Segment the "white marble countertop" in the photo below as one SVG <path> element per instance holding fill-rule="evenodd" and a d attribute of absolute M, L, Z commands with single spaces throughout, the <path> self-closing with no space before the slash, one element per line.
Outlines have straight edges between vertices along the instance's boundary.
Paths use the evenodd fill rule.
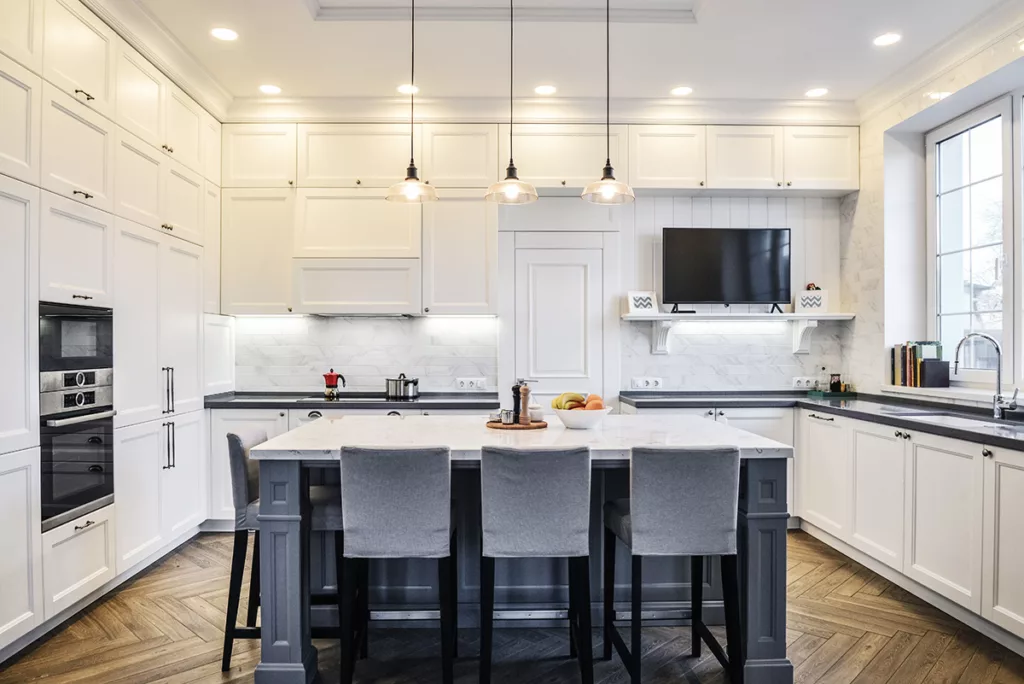
<path fill-rule="evenodd" d="M 479 460 L 482 446 L 533 447 L 564 447 L 589 446 L 594 460 L 620 460 L 628 458 L 631 447 L 639 446 L 737 446 L 743 459 L 792 457 L 792 447 L 727 425 L 692 416 L 650 415 L 608 415 L 599 428 L 591 430 L 570 430 L 563 427 L 556 417 L 550 416 L 548 429 L 529 431 L 506 431 L 486 428 L 486 416 L 411 416 L 401 417 L 352 415 L 335 418 L 321 418 L 276 437 L 252 449 L 251 456 L 259 460 L 339 460 L 341 446 L 423 447 L 428 446 L 448 446 L 454 460 L 470 461 Z"/>

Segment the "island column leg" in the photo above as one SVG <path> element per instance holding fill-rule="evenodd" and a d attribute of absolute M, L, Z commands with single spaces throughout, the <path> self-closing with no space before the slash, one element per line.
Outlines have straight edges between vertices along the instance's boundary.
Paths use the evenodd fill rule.
<path fill-rule="evenodd" d="M 309 515 L 308 474 L 299 461 L 274 461 L 260 461 L 260 504 L 258 517 L 261 536 L 260 579 L 261 601 L 261 660 L 255 671 L 255 684 L 310 684 L 317 674 L 317 652 L 311 641 L 309 574 L 308 569 Z"/>
<path fill-rule="evenodd" d="M 744 461 L 741 476 L 739 510 L 739 552 L 745 653 L 744 684 L 792 684 L 794 677 L 793 666 L 786 654 L 787 497 L 787 458 L 773 459 L 752 459 Z"/>

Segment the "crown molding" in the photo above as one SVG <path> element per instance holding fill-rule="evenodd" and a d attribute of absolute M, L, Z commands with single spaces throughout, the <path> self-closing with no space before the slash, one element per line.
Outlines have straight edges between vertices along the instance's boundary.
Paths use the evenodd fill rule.
<path fill-rule="evenodd" d="M 656 124 L 836 125 L 858 125 L 860 120 L 855 103 L 847 101 L 769 100 L 660 98 L 656 99 L 613 99 L 611 115 L 613 122 Z M 312 123 L 348 122 L 371 123 L 407 122 L 409 114 L 409 104 L 406 98 L 235 98 L 224 121 L 230 123 L 281 121 Z M 467 122 L 500 123 L 508 121 L 508 99 L 502 98 L 416 98 L 416 121 L 463 123 Z M 516 100 L 516 121 L 524 123 L 604 123 L 604 98 L 522 98 Z"/>
<path fill-rule="evenodd" d="M 855 101 L 862 121 L 866 121 L 926 87 L 975 56 L 991 48 L 1008 37 L 1024 31 L 1024 5 L 1018 0 L 1004 0 L 945 40 L 931 48 L 908 65 L 868 91 Z"/>
<path fill-rule="evenodd" d="M 137 0 L 82 0 L 84 4 L 109 26 L 124 40 L 164 73 L 169 79 L 186 92 L 217 119 L 222 121 L 230 107 L 233 97 L 172 33 Z"/>
<path fill-rule="evenodd" d="M 409 21 L 410 11 L 406 0 L 385 1 L 359 0 L 304 0 L 314 21 Z M 697 24 L 696 2 L 686 2 L 658 0 L 635 0 L 628 9 L 612 9 L 610 15 L 612 23 L 656 23 Z M 451 5 L 423 4 L 417 9 L 417 20 L 454 22 L 461 21 L 488 22 L 505 22 L 508 18 L 508 8 L 502 3 L 488 3 L 476 0 L 476 4 Z M 535 6 L 516 8 L 516 19 L 529 22 L 605 22 L 605 11 L 603 7 Z"/>

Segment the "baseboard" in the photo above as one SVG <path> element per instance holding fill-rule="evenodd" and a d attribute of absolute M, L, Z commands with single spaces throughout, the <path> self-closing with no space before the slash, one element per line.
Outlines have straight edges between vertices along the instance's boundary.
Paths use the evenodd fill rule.
<path fill-rule="evenodd" d="M 200 524 L 198 528 L 200 532 L 214 532 L 218 533 L 225 532 L 235 532 L 235 520 L 217 519 L 209 519 Z"/>
<path fill-rule="evenodd" d="M 800 529 L 862 565 L 896 585 L 1019 655 L 1024 656 L 1024 640 L 1010 633 L 986 619 L 909 578 L 893 568 L 879 561 L 806 521 L 801 521 Z"/>

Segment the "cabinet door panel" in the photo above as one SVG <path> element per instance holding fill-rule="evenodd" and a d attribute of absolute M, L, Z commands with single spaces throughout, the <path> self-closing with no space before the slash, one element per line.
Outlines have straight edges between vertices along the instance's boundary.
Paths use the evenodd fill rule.
<path fill-rule="evenodd" d="M 581 188 L 599 179 L 607 157 L 606 131 L 604 126 L 594 125 L 534 124 L 517 124 L 514 129 L 514 152 L 520 178 L 540 188 Z M 617 125 L 611 127 L 611 161 L 615 166 L 617 179 L 628 182 L 629 167 L 628 150 L 628 126 Z M 499 159 L 502 164 L 509 158 L 509 130 L 507 124 L 501 124 L 499 132 Z"/>
<path fill-rule="evenodd" d="M 43 191 L 41 204 L 40 255 L 40 297 L 42 301 L 109 307 L 113 305 L 114 228 L 112 215 Z"/>
<path fill-rule="evenodd" d="M 204 318 L 204 374 L 205 392 L 206 396 L 235 390 L 235 317 L 206 314 Z"/>
<path fill-rule="evenodd" d="M 202 493 L 204 481 L 201 468 L 205 462 L 203 444 L 203 411 L 195 411 L 186 415 L 175 416 L 170 422 L 172 432 L 170 468 L 162 472 L 161 487 L 161 517 L 164 536 L 169 540 L 175 539 L 197 525 L 205 519 Z"/>
<path fill-rule="evenodd" d="M 222 184 L 224 188 L 286 188 L 293 187 L 296 176 L 296 124 L 229 124 L 222 127 L 223 155 Z"/>
<path fill-rule="evenodd" d="M 851 423 L 852 497 L 851 537 L 850 543 L 864 552 L 902 572 L 904 543 L 904 455 L 906 439 L 893 428 L 856 421 Z"/>
<path fill-rule="evenodd" d="M 372 190 L 326 189 L 322 190 L 301 189 L 297 194 L 294 256 L 312 258 L 416 258 L 420 257 L 421 205 L 388 202 L 380 191 Z"/>
<path fill-rule="evenodd" d="M 116 34 L 77 0 L 47 0 L 45 8 L 45 22 L 44 77 L 69 95 L 96 111 L 110 118 L 114 118 L 114 82 L 116 43 Z"/>
<path fill-rule="evenodd" d="M 984 520 L 983 591 L 982 616 L 1020 637 L 1024 637 L 1024 528 L 1024 453 L 990 448 L 992 455 L 985 463 L 985 516 Z"/>
<path fill-rule="evenodd" d="M 0 55 L 0 142 L 0 173 L 4 174 L 35 185 L 40 184 L 41 145 L 42 79 L 6 57 Z"/>
<path fill-rule="evenodd" d="M 117 494 L 117 574 L 124 573 L 162 547 L 164 542 L 161 526 L 162 491 L 161 479 L 168 462 L 168 446 L 167 429 L 163 423 L 156 421 L 115 429 L 115 490 Z"/>
<path fill-rule="evenodd" d="M 119 46 L 116 70 L 116 120 L 118 124 L 153 147 L 158 147 L 164 143 L 165 127 L 164 121 L 165 111 L 165 92 L 167 81 L 159 71 L 127 44 L 121 42 Z"/>
<path fill-rule="evenodd" d="M 222 125 L 208 113 L 203 117 L 203 176 L 214 185 L 219 187 L 221 182 L 222 135 L 221 131 Z"/>
<path fill-rule="evenodd" d="M 116 191 L 114 209 L 115 215 L 134 221 L 153 229 L 159 229 L 162 218 L 162 189 L 163 167 L 170 162 L 157 150 L 126 131 L 118 129 L 114 167 Z"/>
<path fill-rule="evenodd" d="M 168 89 L 165 99 L 166 105 L 166 138 L 167 152 L 176 160 L 195 172 L 201 172 L 203 167 L 202 143 L 203 137 L 203 125 L 202 120 L 205 113 L 199 105 L 180 89 L 171 84 Z"/>
<path fill-rule="evenodd" d="M 159 315 L 160 337 L 160 367 L 171 367 L 172 395 L 171 408 L 175 414 L 187 413 L 203 408 L 203 391 L 201 379 L 202 300 L 201 289 L 203 277 L 201 248 L 182 241 L 164 236 L 161 247 L 160 265 Z"/>
<path fill-rule="evenodd" d="M 778 189 L 783 187 L 784 174 L 783 153 L 783 127 L 761 126 L 707 126 L 707 180 L 709 188 L 734 189 Z"/>
<path fill-rule="evenodd" d="M 0 5 L 0 52 L 2 52 L 37 74 L 41 74 L 43 69 L 43 28 L 44 0 L 4 0 Z"/>
<path fill-rule="evenodd" d="M 485 188 L 497 181 L 499 164 L 497 139 L 498 127 L 492 124 L 423 124 L 423 157 L 421 178 L 438 188 Z"/>
<path fill-rule="evenodd" d="M 496 313 L 497 226 L 498 220 L 497 205 L 484 200 L 477 192 L 439 191 L 441 201 L 423 207 L 423 305 L 425 313 L 442 314 L 483 314 Z"/>
<path fill-rule="evenodd" d="M 629 130 L 630 183 L 635 188 L 672 188 L 691 189 L 704 187 L 706 183 L 706 126 L 646 125 L 630 125 Z"/>
<path fill-rule="evenodd" d="M 805 437 L 798 463 L 799 499 L 801 506 L 800 517 L 845 541 L 849 535 L 849 484 L 850 480 L 848 427 L 845 422 L 836 417 L 804 411 L 802 420 Z"/>
<path fill-rule="evenodd" d="M 43 142 L 41 160 L 42 188 L 106 211 L 113 210 L 113 163 L 115 147 L 114 124 L 51 86 L 44 85 Z"/>
<path fill-rule="evenodd" d="M 267 433 L 268 440 L 289 430 L 288 413 L 282 410 L 268 409 L 246 409 L 244 410 L 211 410 L 210 446 L 209 450 L 211 479 L 210 498 L 210 518 L 214 520 L 234 520 L 235 513 L 232 496 L 227 440 L 227 434 L 240 431 L 262 429 Z"/>
<path fill-rule="evenodd" d="M 787 189 L 812 190 L 841 190 L 854 191 L 859 188 L 859 127 L 832 127 L 798 126 L 785 128 L 785 179 Z"/>
<path fill-rule="evenodd" d="M 276 314 L 289 312 L 291 307 L 291 261 L 294 215 L 294 190 L 223 190 L 222 195 L 222 232 L 221 283 L 222 311 L 226 314 Z"/>
<path fill-rule="evenodd" d="M 402 171 L 407 167 L 410 150 L 410 128 L 403 124 L 300 124 L 298 128 L 298 187 L 386 188 L 404 178 Z M 420 158 L 420 135 L 417 127 L 413 157 Z"/>
<path fill-rule="evenodd" d="M 162 225 L 167 224 L 165 229 L 171 235 L 199 245 L 203 245 L 203 225 L 205 217 L 205 183 L 200 175 L 175 162 L 165 165 L 163 176 L 163 218 Z"/>
<path fill-rule="evenodd" d="M 40 452 L 37 447 L 0 456 L 0 513 L 4 522 L 0 529 L 0 576 L 3 580 L 0 584 L 0 650 L 42 623 L 44 616 L 40 490 Z"/>
<path fill-rule="evenodd" d="M 415 314 L 421 311 L 421 276 L 419 259 L 298 259 L 292 260 L 294 275 L 294 310 L 299 313 L 338 314 Z"/>
<path fill-rule="evenodd" d="M 50 620 L 64 610 L 113 579 L 116 572 L 115 521 L 115 503 L 42 534 L 44 582 L 45 619 Z"/>
<path fill-rule="evenodd" d="M 203 240 L 204 252 L 204 309 L 205 313 L 219 314 L 221 306 L 220 291 L 221 231 L 221 190 L 208 180 L 205 184 L 204 205 L 204 236 Z"/>

